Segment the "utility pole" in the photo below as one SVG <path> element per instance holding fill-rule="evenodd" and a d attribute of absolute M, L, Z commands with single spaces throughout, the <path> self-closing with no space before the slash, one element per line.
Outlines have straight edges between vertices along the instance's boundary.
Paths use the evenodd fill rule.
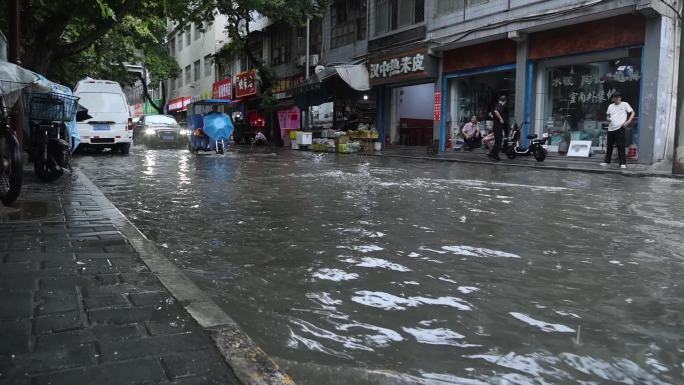
<path fill-rule="evenodd" d="M 684 136 L 681 131 L 684 130 L 684 28 L 682 28 L 682 13 L 680 12 L 677 16 L 676 23 L 678 23 L 680 28 L 679 66 L 678 71 L 677 104 L 675 127 L 673 161 L 672 174 L 684 174 Z"/>
<path fill-rule="evenodd" d="M 305 56 L 306 54 L 305 61 L 305 78 L 307 81 L 309 77 L 310 57 L 310 20 L 311 19 L 307 18 L 306 25 L 306 45 Z M 304 113 L 305 122 L 304 127 L 304 131 L 309 131 L 309 117 L 310 107 L 307 102 L 306 110 Z"/>

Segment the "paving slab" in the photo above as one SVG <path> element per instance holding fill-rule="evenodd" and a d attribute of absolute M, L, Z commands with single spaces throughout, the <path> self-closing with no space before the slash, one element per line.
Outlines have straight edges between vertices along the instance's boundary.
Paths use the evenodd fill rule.
<path fill-rule="evenodd" d="M 0 210 L 0 384 L 117 384 L 134 383 L 157 384 L 241 384 L 212 339 L 212 334 L 200 326 L 146 265 L 139 252 L 111 220 L 112 213 L 122 215 L 103 203 L 103 195 L 84 182 L 87 178 L 81 175 L 67 175 L 51 185 L 38 182 L 31 172 L 26 172 L 23 193 L 16 205 Z"/>

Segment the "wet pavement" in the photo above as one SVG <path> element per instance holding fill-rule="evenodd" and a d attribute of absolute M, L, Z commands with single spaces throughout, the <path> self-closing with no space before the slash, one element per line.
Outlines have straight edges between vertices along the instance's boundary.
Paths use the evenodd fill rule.
<path fill-rule="evenodd" d="M 684 279 L 682 234 L 684 230 L 684 181 L 520 168 L 288 151 L 277 154 L 192 155 L 183 150 L 149 150 L 135 148 L 130 156 L 106 155 L 78 157 L 75 162 L 133 223 L 218 302 L 262 348 L 286 368 L 299 384 L 675 384 L 684 382 Z"/>

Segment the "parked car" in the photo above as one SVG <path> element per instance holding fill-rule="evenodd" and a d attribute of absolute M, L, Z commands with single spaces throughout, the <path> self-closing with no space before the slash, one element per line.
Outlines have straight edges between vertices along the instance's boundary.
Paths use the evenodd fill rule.
<path fill-rule="evenodd" d="M 149 146 L 164 146 L 183 147 L 187 144 L 189 132 L 186 128 L 180 126 L 176 120 L 172 116 L 166 115 L 147 115 L 141 117 L 134 131 L 134 143 Z"/>
<path fill-rule="evenodd" d="M 77 123 L 81 143 L 79 147 L 86 148 L 94 148 L 100 150 L 107 148 L 120 151 L 128 155 L 133 138 L 133 123 L 125 96 L 119 83 L 107 80 L 86 79 L 78 82 L 74 92 L 75 96 L 80 98 L 79 103 L 87 109 L 89 115 L 93 118 Z"/>

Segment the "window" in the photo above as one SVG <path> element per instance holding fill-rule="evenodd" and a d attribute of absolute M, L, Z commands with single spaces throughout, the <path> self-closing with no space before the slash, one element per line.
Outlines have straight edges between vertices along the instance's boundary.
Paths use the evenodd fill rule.
<path fill-rule="evenodd" d="M 183 84 L 183 76 L 182 68 L 176 76 L 177 88 L 181 88 Z"/>
<path fill-rule="evenodd" d="M 212 73 L 213 59 L 211 55 L 208 55 L 204 57 L 204 76 L 207 77 L 211 77 Z"/>
<path fill-rule="evenodd" d="M 613 60 L 595 61 L 550 67 L 545 69 L 543 106 L 540 118 L 544 125 L 540 128 L 543 133 L 549 133 L 550 145 L 555 147 L 573 140 L 590 140 L 594 148 L 606 148 L 606 132 L 600 124 L 606 120 L 606 112 L 614 93 L 618 90 L 622 95 L 622 100 L 630 104 L 635 111 L 639 110 L 640 103 L 642 70 L 641 66 L 642 48 L 633 48 L 628 50 L 628 56 Z M 639 124 L 637 119 L 634 124 L 626 128 L 625 137 L 627 145 L 638 145 Z"/>
<path fill-rule="evenodd" d="M 169 48 L 170 54 L 171 56 L 175 55 L 176 51 L 176 42 L 175 38 L 171 38 L 169 44 Z"/>
<path fill-rule="evenodd" d="M 178 45 L 178 52 L 181 52 L 183 45 L 183 31 L 179 32 L 177 39 Z"/>
<path fill-rule="evenodd" d="M 376 2 L 375 25 L 375 35 L 381 34 L 403 27 L 423 22 L 424 20 L 424 0 L 379 0 Z"/>
<path fill-rule="evenodd" d="M 271 62 L 273 66 L 289 63 L 291 55 L 292 39 L 291 27 L 287 26 L 282 26 L 276 30 L 272 37 L 271 44 Z"/>
<path fill-rule="evenodd" d="M 198 60 L 193 63 L 194 71 L 194 81 L 198 81 L 200 80 L 201 66 L 200 60 Z"/>
<path fill-rule="evenodd" d="M 200 38 L 201 32 L 198 24 L 194 24 L 194 40 L 198 40 Z"/>
<path fill-rule="evenodd" d="M 472 7 L 483 4 L 489 3 L 489 0 L 469 0 L 467 1 L 468 7 Z"/>
<path fill-rule="evenodd" d="M 189 25 L 187 25 L 185 29 L 186 42 L 186 46 L 188 46 L 189 47 L 191 43 L 191 26 Z"/>
<path fill-rule="evenodd" d="M 191 66 L 189 65 L 185 67 L 185 84 L 188 85 L 191 83 Z"/>
<path fill-rule="evenodd" d="M 169 86 L 169 91 L 172 92 L 174 91 L 176 83 L 176 79 L 174 77 L 173 79 L 169 79 L 168 88 Z"/>
<path fill-rule="evenodd" d="M 365 40 L 366 36 L 366 1 L 336 0 L 331 8 L 331 18 L 332 22 L 331 37 L 331 47 L 334 48 L 353 43 L 355 41 Z"/>

